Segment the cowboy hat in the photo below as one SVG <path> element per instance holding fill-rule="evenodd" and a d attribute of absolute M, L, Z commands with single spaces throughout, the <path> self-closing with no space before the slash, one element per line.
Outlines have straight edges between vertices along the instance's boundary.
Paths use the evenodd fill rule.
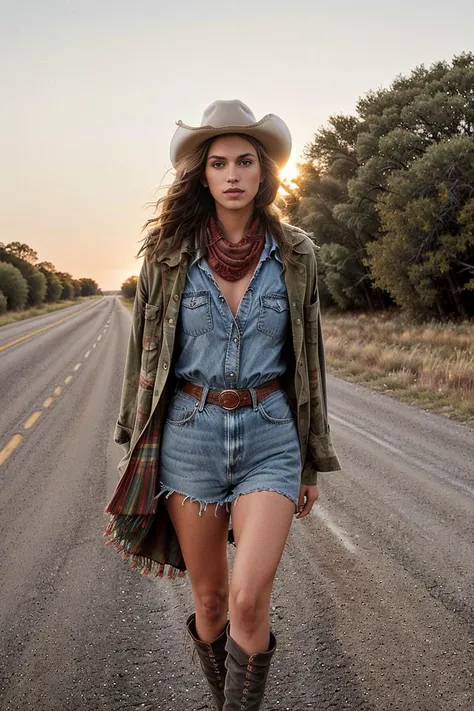
<path fill-rule="evenodd" d="M 269 155 L 274 159 L 281 170 L 290 156 L 292 143 L 290 131 L 281 118 L 274 114 L 267 114 L 260 121 L 256 121 L 254 114 L 244 103 L 238 100 L 217 100 L 208 106 L 205 110 L 199 127 L 188 126 L 180 120 L 176 122 L 178 126 L 171 140 L 170 153 L 171 162 L 175 168 L 179 160 L 196 149 L 203 141 L 214 136 L 231 133 L 238 133 L 248 135 L 260 141 Z"/>

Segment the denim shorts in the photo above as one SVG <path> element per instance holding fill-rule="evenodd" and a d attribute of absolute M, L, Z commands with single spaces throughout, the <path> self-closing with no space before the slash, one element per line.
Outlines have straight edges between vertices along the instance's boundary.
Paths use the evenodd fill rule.
<path fill-rule="evenodd" d="M 187 500 L 200 502 L 200 516 L 209 504 L 215 504 L 215 516 L 220 505 L 236 504 L 239 495 L 265 490 L 280 493 L 294 502 L 296 511 L 301 480 L 301 457 L 296 423 L 289 401 L 283 390 L 276 390 L 257 403 L 254 390 L 250 389 L 254 405 L 227 410 L 219 405 L 204 402 L 208 388 L 204 388 L 200 401 L 179 389 L 175 392 L 170 402 L 162 435 L 159 468 L 160 491 L 158 495 L 177 493 L 184 495 L 183 505 Z"/>

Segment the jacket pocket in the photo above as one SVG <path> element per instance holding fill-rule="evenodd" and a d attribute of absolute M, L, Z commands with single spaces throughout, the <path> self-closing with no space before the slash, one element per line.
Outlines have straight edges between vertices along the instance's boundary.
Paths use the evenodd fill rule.
<path fill-rule="evenodd" d="M 257 329 L 268 336 L 274 339 L 280 338 L 285 332 L 289 315 L 289 302 L 286 294 L 265 294 L 260 297 L 260 307 L 257 325 Z"/>
<path fill-rule="evenodd" d="M 196 292 L 187 292 L 182 295 L 180 314 L 181 322 L 183 330 L 187 335 L 194 337 L 205 334 L 213 329 L 213 321 L 211 307 L 210 291 L 198 291 Z"/>
<path fill-rule="evenodd" d="M 142 344 L 142 358 L 141 362 L 142 370 L 147 373 L 156 368 L 160 335 L 161 320 L 159 318 L 161 310 L 159 306 L 153 304 L 145 303 L 145 317 Z"/>
<path fill-rule="evenodd" d="M 315 302 L 304 307 L 305 327 L 305 336 L 308 342 L 314 344 L 318 344 L 318 330 L 319 308 L 319 298 Z"/>

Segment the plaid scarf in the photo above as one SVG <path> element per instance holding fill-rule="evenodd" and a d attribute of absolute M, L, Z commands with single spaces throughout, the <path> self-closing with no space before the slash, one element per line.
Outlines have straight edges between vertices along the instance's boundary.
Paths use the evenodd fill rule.
<path fill-rule="evenodd" d="M 131 567 L 146 575 L 154 572 L 156 577 L 162 577 L 167 572 L 167 578 L 183 577 L 186 568 L 177 537 L 160 493 L 156 496 L 160 438 L 159 417 L 153 417 L 137 443 L 126 470 L 117 485 L 113 495 L 105 510 L 111 517 L 106 530 L 103 535 L 107 539 L 105 545 L 115 545 L 118 551 L 124 551 L 122 558 L 130 561 Z"/>

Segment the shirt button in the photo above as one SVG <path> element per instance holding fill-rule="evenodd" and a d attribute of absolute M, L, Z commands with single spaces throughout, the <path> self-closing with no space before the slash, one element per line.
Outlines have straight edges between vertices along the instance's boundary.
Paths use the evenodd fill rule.
<path fill-rule="evenodd" d="M 174 319 L 173 318 L 169 318 L 168 321 L 168 323 L 172 325 L 174 323 Z"/>
<path fill-rule="evenodd" d="M 179 301 L 179 297 L 180 298 L 178 294 L 176 294 L 173 296 L 173 300 L 176 302 Z"/>
<path fill-rule="evenodd" d="M 301 324 L 301 319 L 299 318 L 296 319 L 296 324 L 299 324 L 297 325 Z"/>
<path fill-rule="evenodd" d="M 234 337 L 233 340 L 234 343 L 238 343 L 238 338 L 236 337 Z"/>
<path fill-rule="evenodd" d="M 168 365 L 167 362 L 164 362 L 162 367 L 163 367 L 164 370 L 167 370 L 168 369 Z"/>
<path fill-rule="evenodd" d="M 231 378 L 235 377 L 235 373 L 234 372 L 230 372 L 229 375 L 229 377 L 233 377 Z"/>

